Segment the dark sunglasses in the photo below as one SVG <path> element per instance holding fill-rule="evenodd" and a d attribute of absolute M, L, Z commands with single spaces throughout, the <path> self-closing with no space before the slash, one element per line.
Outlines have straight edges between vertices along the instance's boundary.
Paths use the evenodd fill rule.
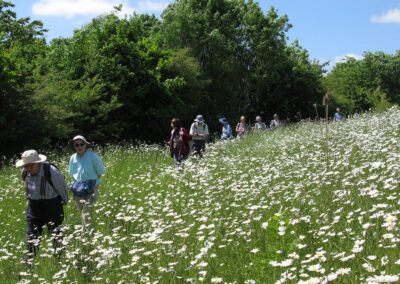
<path fill-rule="evenodd" d="M 82 147 L 86 144 L 82 143 L 80 144 L 75 144 L 73 145 L 77 148 L 78 147 Z"/>

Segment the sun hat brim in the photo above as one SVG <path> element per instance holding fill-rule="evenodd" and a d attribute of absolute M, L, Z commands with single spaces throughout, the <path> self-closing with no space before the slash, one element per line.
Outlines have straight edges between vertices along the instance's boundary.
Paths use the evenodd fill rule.
<path fill-rule="evenodd" d="M 16 163 L 16 167 L 20 167 L 26 165 L 26 164 L 35 163 L 40 163 L 46 161 L 47 157 L 45 155 L 39 154 L 38 153 L 38 157 L 39 159 L 33 161 L 29 161 L 22 159 L 18 160 Z"/>
<path fill-rule="evenodd" d="M 84 136 L 80 135 L 75 136 L 72 140 L 72 143 L 79 140 L 83 141 L 85 144 L 90 145 L 90 143 L 86 140 Z"/>

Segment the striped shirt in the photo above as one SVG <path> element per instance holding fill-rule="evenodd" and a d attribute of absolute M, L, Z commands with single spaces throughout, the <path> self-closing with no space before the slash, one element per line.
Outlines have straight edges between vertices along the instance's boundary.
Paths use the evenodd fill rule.
<path fill-rule="evenodd" d="M 54 186 L 54 189 L 50 183 L 46 181 L 45 188 L 45 199 L 51 199 L 55 198 L 59 196 L 61 197 L 64 205 L 68 203 L 68 187 L 65 181 L 64 175 L 56 168 L 50 164 L 50 170 L 51 180 Z M 41 189 L 42 177 L 44 177 L 44 167 L 43 163 L 40 163 L 40 169 L 37 175 L 30 175 L 28 172 L 26 176 L 28 178 L 27 185 L 27 195 L 29 199 L 34 200 L 42 200 Z M 25 179 L 23 174 L 24 170 L 21 170 L 21 175 L 22 179 Z"/>

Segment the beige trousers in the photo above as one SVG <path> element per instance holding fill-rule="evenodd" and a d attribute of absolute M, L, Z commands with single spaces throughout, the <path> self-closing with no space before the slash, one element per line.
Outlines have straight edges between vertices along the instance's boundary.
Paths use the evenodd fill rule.
<path fill-rule="evenodd" d="M 97 186 L 94 186 L 94 190 L 93 194 L 91 194 L 85 197 L 74 196 L 74 199 L 81 216 L 82 220 L 82 230 L 86 232 L 88 232 L 89 231 L 92 224 L 92 219 L 94 203 L 96 202 L 98 194 L 99 185 L 95 185 Z"/>

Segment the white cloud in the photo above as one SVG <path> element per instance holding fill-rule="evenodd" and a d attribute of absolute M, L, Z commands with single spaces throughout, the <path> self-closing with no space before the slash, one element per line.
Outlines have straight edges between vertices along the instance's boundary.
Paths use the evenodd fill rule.
<path fill-rule="evenodd" d="M 338 63 L 342 63 L 347 61 L 349 57 L 350 58 L 353 58 L 357 60 L 359 60 L 363 59 L 363 57 L 362 55 L 354 54 L 348 53 L 350 54 L 347 54 L 339 56 L 335 56 L 335 57 L 331 62 L 330 64 L 335 65 Z"/>
<path fill-rule="evenodd" d="M 321 64 L 330 62 L 329 63 L 326 67 L 325 65 L 325 70 L 330 71 L 334 68 L 337 63 L 342 63 L 347 61 L 349 57 L 350 58 L 353 58 L 357 60 L 360 60 L 364 58 L 362 55 L 354 54 L 351 53 L 343 55 L 340 56 L 336 56 L 332 59 L 329 60 L 325 59 L 318 60 Z"/>
<path fill-rule="evenodd" d="M 168 5 L 170 1 L 158 1 L 144 0 L 146 1 L 141 1 L 139 2 L 137 10 L 142 13 L 151 12 L 160 12 L 164 10 Z"/>
<path fill-rule="evenodd" d="M 370 20 L 374 23 L 400 23 L 400 10 L 398 9 L 392 9 L 380 16 L 374 15 L 373 15 Z"/>
<path fill-rule="evenodd" d="M 32 12 L 34 15 L 53 16 L 59 16 L 69 18 L 76 16 L 93 16 L 108 13 L 114 10 L 114 6 L 123 5 L 122 11 L 117 14 L 123 15 L 126 14 L 131 14 L 136 10 L 129 6 L 129 4 L 127 0 L 118 1 L 114 0 L 40 0 L 34 3 L 32 8 Z"/>

